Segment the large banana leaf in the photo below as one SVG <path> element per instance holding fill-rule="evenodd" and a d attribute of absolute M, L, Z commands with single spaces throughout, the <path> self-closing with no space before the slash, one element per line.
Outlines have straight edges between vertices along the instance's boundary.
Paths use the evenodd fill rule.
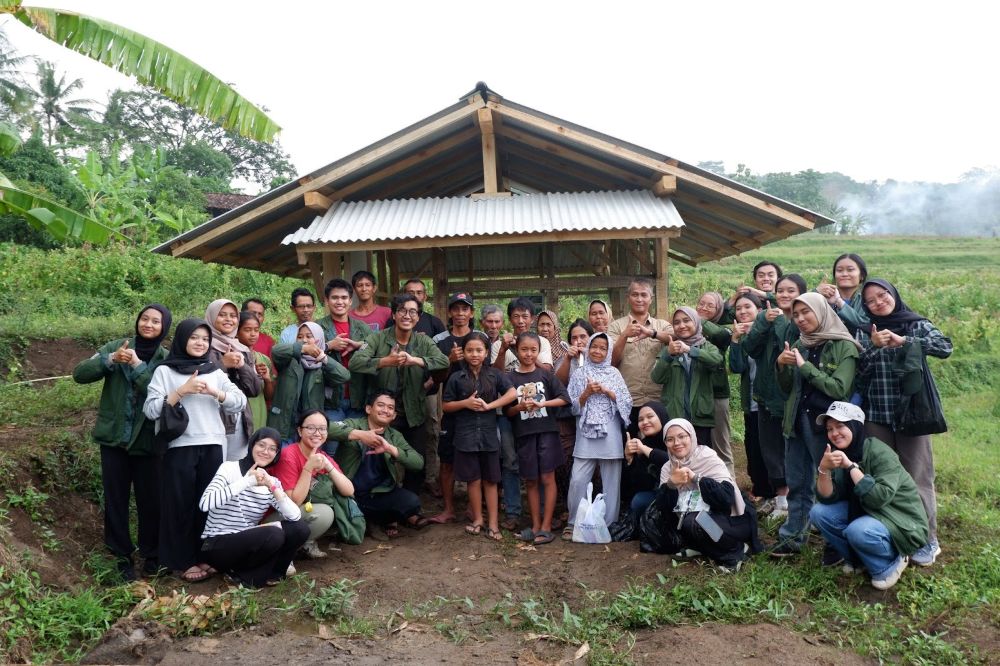
<path fill-rule="evenodd" d="M 16 187 L 0 173 L 0 213 L 10 213 L 20 216 L 35 228 L 46 230 L 57 239 L 63 241 L 69 238 L 73 238 L 96 244 L 105 244 L 113 237 L 122 240 L 128 240 L 125 236 L 93 219 L 64 206 Z"/>
<path fill-rule="evenodd" d="M 19 148 L 21 144 L 21 138 L 16 128 L 9 123 L 0 120 L 0 156 L 11 154 Z"/>
<path fill-rule="evenodd" d="M 136 77 L 140 82 L 156 89 L 172 99 L 223 126 L 251 139 L 270 142 L 281 128 L 264 113 L 222 81 L 188 58 L 158 42 L 121 26 L 101 19 L 62 10 L 25 6 L 18 0 L 0 0 L 0 14 L 11 13 L 21 22 L 54 41 L 127 75 Z"/>

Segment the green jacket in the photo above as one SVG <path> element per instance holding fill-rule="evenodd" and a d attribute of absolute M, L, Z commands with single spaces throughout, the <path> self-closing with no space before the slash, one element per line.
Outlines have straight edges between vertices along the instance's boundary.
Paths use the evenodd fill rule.
<path fill-rule="evenodd" d="M 127 449 L 130 455 L 151 455 L 153 451 L 154 424 L 146 419 L 142 407 L 146 399 L 146 390 L 156 367 L 169 354 L 163 346 L 158 349 L 149 363 L 142 362 L 135 369 L 123 363 L 110 363 L 110 357 L 127 339 L 119 339 L 110 342 L 101 347 L 95 355 L 79 363 L 73 371 L 74 382 L 85 384 L 104 380 L 93 437 L 101 445 Z M 128 338 L 130 348 L 135 349 L 136 338 Z"/>
<path fill-rule="evenodd" d="M 351 407 L 363 412 L 368 391 L 368 383 L 372 380 L 371 376 L 359 373 L 352 373 L 349 384 Z M 365 342 L 373 333 L 370 327 L 362 321 L 349 317 L 349 336 L 352 340 Z M 328 315 L 316 321 L 323 329 L 327 342 L 338 335 L 331 315 Z M 343 385 L 338 385 L 334 390 L 332 397 L 327 399 L 327 409 L 338 409 L 343 396 Z M 327 352 L 343 365 L 341 352 Z"/>
<path fill-rule="evenodd" d="M 719 351 L 724 359 L 731 342 L 732 331 L 710 321 L 703 321 L 703 334 Z M 728 377 L 724 362 L 715 373 L 713 377 L 713 394 L 715 399 L 728 399 L 730 395 L 730 389 Z"/>
<path fill-rule="evenodd" d="M 831 340 L 824 344 L 820 354 L 818 367 L 807 360 L 800 368 L 793 365 L 778 367 L 777 378 L 780 388 L 788 396 L 785 402 L 783 422 L 783 433 L 787 438 L 794 434 L 795 417 L 799 407 L 799 400 L 802 393 L 802 382 L 805 381 L 834 400 L 839 401 L 848 401 L 852 395 L 859 354 L 857 347 L 851 342 L 844 340 Z M 806 356 L 806 349 L 799 339 L 790 346 Z M 761 369 L 758 365 L 758 377 Z"/>
<path fill-rule="evenodd" d="M 714 427 L 715 422 L 713 380 L 715 374 L 720 367 L 724 368 L 723 356 L 711 342 L 706 341 L 700 347 L 692 347 L 690 353 L 690 371 L 686 371 L 680 357 L 671 356 L 665 347 L 660 354 L 652 370 L 651 377 L 653 381 L 663 385 L 661 399 L 671 418 L 684 416 L 695 426 Z"/>
<path fill-rule="evenodd" d="M 449 367 L 449 360 L 438 348 L 429 336 L 412 333 L 407 350 L 410 355 L 423 359 L 425 367 L 418 366 L 378 368 L 378 360 L 390 354 L 393 347 L 397 344 L 395 327 L 371 334 L 367 341 L 368 345 L 351 355 L 349 366 L 351 373 L 358 373 L 374 376 L 374 381 L 370 382 L 365 400 L 378 389 L 386 389 L 402 396 L 402 405 L 409 426 L 414 427 L 424 423 L 427 417 L 426 408 L 426 393 L 423 384 L 429 374 Z M 397 396 L 397 409 L 400 404 Z"/>
<path fill-rule="evenodd" d="M 296 342 L 291 344 L 277 344 L 272 349 L 272 359 L 278 371 L 278 378 L 267 425 L 278 430 L 285 439 L 295 438 L 295 424 L 299 414 L 312 409 L 324 409 L 325 387 L 335 388 L 350 380 L 350 373 L 337 361 L 327 355 L 321 371 L 306 371 L 301 363 L 302 351 L 302 342 Z"/>
<path fill-rule="evenodd" d="M 753 387 L 755 401 L 762 406 L 773 416 L 783 413 L 786 396 L 778 385 L 775 362 L 786 341 L 790 343 L 798 339 L 798 330 L 784 315 L 780 316 L 773 322 L 768 322 L 765 316 L 765 311 L 760 311 L 751 329 L 742 339 L 742 350 L 757 362 L 757 372 Z"/>
<path fill-rule="evenodd" d="M 328 433 L 329 438 L 340 442 L 334 457 L 343 472 L 348 478 L 353 479 L 368 448 L 360 442 L 347 439 L 352 430 L 370 430 L 368 419 L 364 418 L 351 418 L 330 423 Z M 390 427 L 386 427 L 382 436 L 399 450 L 399 457 L 394 459 L 389 453 L 383 454 L 386 465 L 393 482 L 390 486 L 373 489 L 372 494 L 392 491 L 399 483 L 397 461 L 405 470 L 418 471 L 424 467 L 424 458 L 408 444 L 400 432 Z"/>
<path fill-rule="evenodd" d="M 728 356 L 730 369 L 732 373 L 740 375 L 740 392 L 741 406 L 744 412 L 749 412 L 751 407 L 752 390 L 750 374 L 750 358 L 744 350 L 740 341 L 736 341 L 731 343 Z"/>
<path fill-rule="evenodd" d="M 887 527 L 896 548 L 902 555 L 910 555 L 928 542 L 929 533 L 928 519 L 914 481 L 902 466 L 896 453 L 883 442 L 875 438 L 866 438 L 860 468 L 866 475 L 854 487 L 854 493 L 858 496 L 862 508 L 866 514 L 878 520 Z M 820 502 L 830 504 L 847 500 L 848 487 L 845 469 L 838 468 L 831 471 L 833 490 L 831 497 L 816 496 Z"/>

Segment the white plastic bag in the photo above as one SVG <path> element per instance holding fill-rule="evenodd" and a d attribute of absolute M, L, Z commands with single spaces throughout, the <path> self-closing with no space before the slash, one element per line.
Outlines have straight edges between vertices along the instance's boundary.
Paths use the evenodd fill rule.
<path fill-rule="evenodd" d="M 603 492 L 593 499 L 593 483 L 588 483 L 586 497 L 581 499 L 575 515 L 572 541 L 580 543 L 610 543 L 611 538 L 605 518 L 605 502 Z"/>

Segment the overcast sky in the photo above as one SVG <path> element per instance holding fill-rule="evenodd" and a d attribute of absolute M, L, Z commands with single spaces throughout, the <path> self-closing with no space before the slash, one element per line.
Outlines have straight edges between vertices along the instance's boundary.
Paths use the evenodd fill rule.
<path fill-rule="evenodd" d="M 323 2 L 59 0 L 51 5 L 98 16 L 148 35 L 191 57 L 270 112 L 283 129 L 279 138 L 301 174 L 311 171 L 450 105 L 481 80 L 507 99 L 685 161 L 723 160 L 731 171 L 741 162 L 760 172 L 811 169 L 842 172 L 858 180 L 915 180 L 953 182 L 971 168 L 1000 165 L 1000 87 L 996 68 L 999 7 L 990 2 L 682 2 Z M 37 53 L 87 81 L 89 96 L 105 102 L 108 89 L 128 85 L 127 80 L 34 34 L 2 16 L 8 36 L 22 53 Z"/>

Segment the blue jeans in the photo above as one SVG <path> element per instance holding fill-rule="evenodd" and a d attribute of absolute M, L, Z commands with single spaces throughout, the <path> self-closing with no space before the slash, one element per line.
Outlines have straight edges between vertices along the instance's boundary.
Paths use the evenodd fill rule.
<path fill-rule="evenodd" d="M 809 515 L 811 520 L 818 528 L 826 540 L 846 561 L 856 565 L 859 560 L 873 578 L 879 578 L 895 565 L 899 555 L 892 542 L 888 528 L 880 521 L 868 515 L 864 515 L 848 523 L 848 501 L 841 501 L 833 504 L 818 503 L 813 506 Z"/>
<path fill-rule="evenodd" d="M 497 418 L 501 443 L 501 456 L 502 476 L 501 480 L 505 506 L 505 514 L 509 517 L 517 517 L 521 515 L 522 509 L 520 480 L 516 444 L 511 423 L 508 418 Z"/>
<path fill-rule="evenodd" d="M 637 518 L 642 515 L 654 499 L 656 495 L 656 491 L 638 491 L 633 497 L 630 504 L 630 513 Z"/>
<path fill-rule="evenodd" d="M 816 471 L 825 449 L 826 443 L 813 431 L 813 427 L 804 411 L 800 411 L 796 416 L 796 426 L 793 436 L 786 438 L 785 453 L 785 480 L 788 486 L 788 516 L 786 521 L 779 529 L 779 540 L 794 547 L 803 545 L 807 537 L 809 513 L 814 501 L 815 481 Z"/>
<path fill-rule="evenodd" d="M 324 410 L 329 422 L 341 421 L 347 418 L 359 418 L 364 416 L 364 412 L 355 409 L 351 407 L 350 399 L 346 398 L 342 398 L 337 408 Z M 328 440 L 322 447 L 323 451 L 332 457 L 334 456 L 339 445 L 339 442 L 335 440 Z"/>

